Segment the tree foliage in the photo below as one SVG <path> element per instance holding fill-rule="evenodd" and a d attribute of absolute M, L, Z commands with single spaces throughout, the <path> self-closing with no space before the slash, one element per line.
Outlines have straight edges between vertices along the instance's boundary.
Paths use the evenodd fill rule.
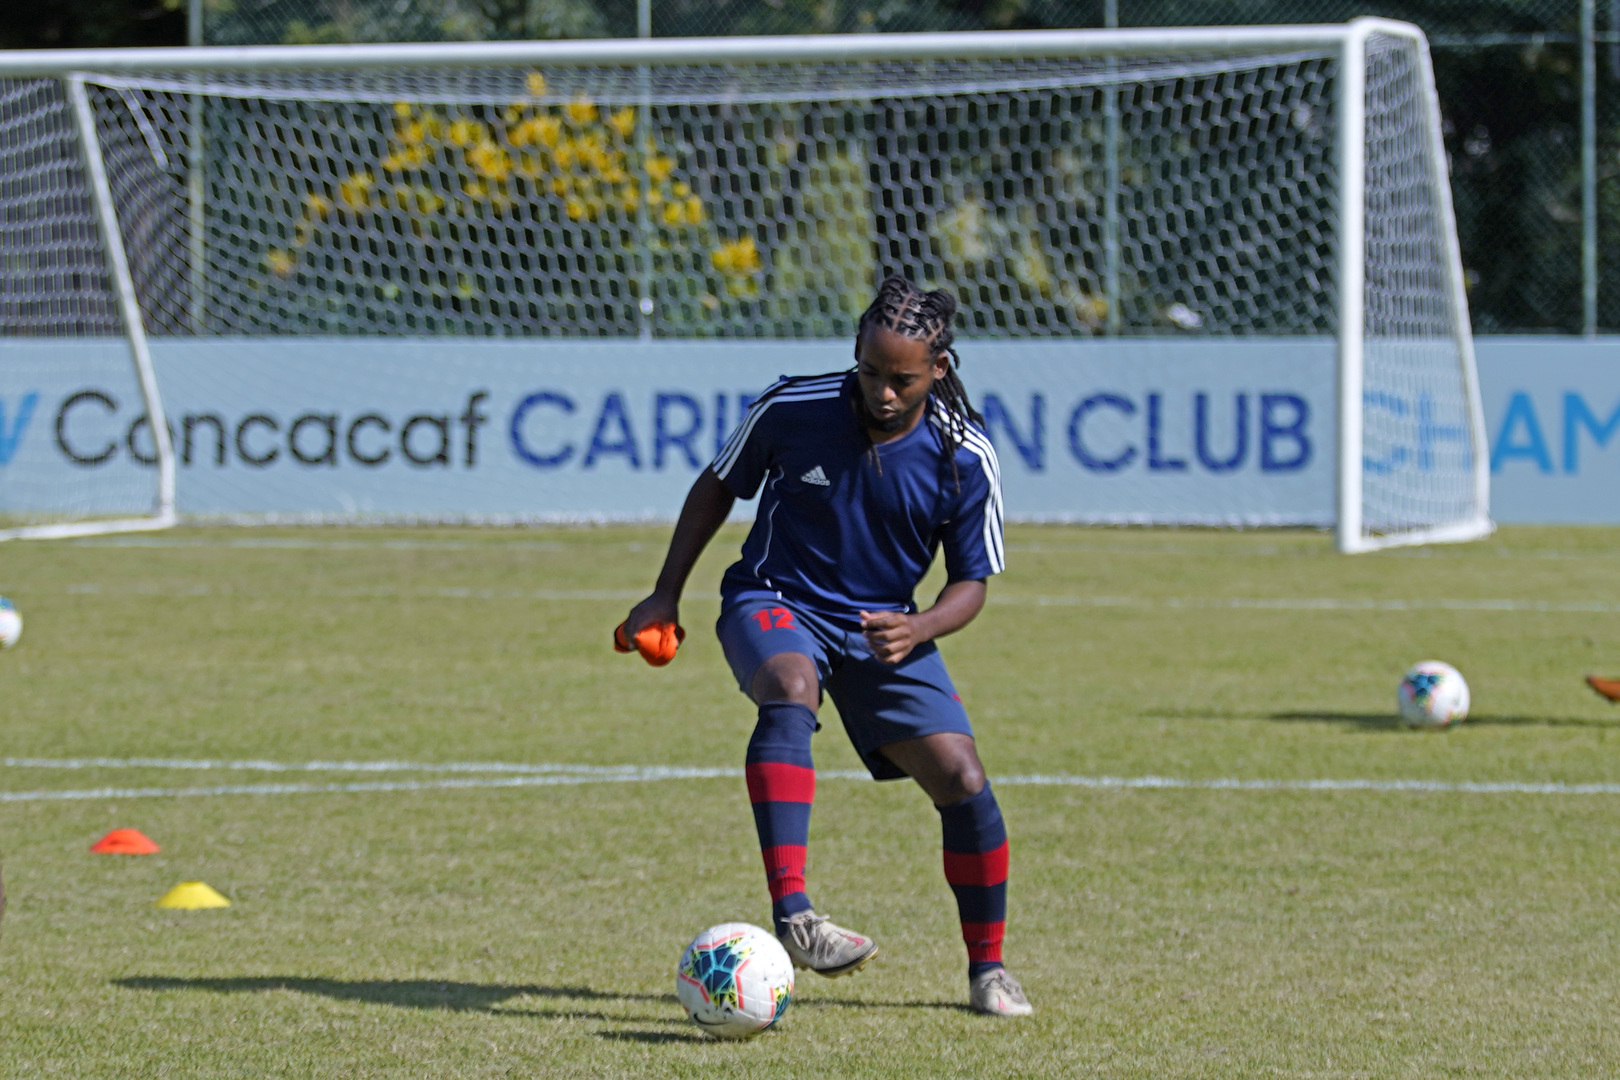
<path fill-rule="evenodd" d="M 9 5 L 5 18 L 0 20 L 0 47 L 8 49 L 185 45 L 186 23 L 185 0 L 44 0 Z"/>

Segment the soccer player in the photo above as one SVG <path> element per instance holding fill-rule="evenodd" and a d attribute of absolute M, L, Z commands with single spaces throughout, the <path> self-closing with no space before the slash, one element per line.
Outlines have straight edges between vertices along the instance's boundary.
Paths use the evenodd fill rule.
<path fill-rule="evenodd" d="M 1021 1016 L 1033 1012 L 1021 988 L 1002 964 L 1008 849 L 1003 819 L 976 752 L 971 725 L 933 640 L 968 625 L 985 603 L 987 577 L 1004 569 L 997 457 L 954 369 L 954 299 L 945 291 L 922 292 L 903 278 L 890 277 L 858 322 L 854 372 L 780 379 L 754 404 L 717 458 L 698 478 L 686 498 L 653 594 L 632 609 L 624 628 L 629 637 L 656 623 L 678 623 L 678 601 L 691 570 L 736 500 L 765 489 L 741 558 L 724 575 L 717 633 L 740 688 L 759 708 L 746 758 L 746 778 L 769 885 L 776 932 L 796 964 L 832 978 L 859 970 L 877 954 L 876 943 L 815 913 L 803 878 L 815 782 L 810 743 L 823 693 L 831 696 L 854 747 L 876 780 L 912 777 L 933 801 L 942 821 L 945 875 L 956 899 L 969 959 L 970 1006 L 993 1016 Z M 941 547 L 949 580 L 931 607 L 919 611 L 913 593 Z"/>

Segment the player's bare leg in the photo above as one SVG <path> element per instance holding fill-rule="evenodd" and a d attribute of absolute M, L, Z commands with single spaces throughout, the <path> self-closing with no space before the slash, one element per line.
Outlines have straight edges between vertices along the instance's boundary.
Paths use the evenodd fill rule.
<path fill-rule="evenodd" d="M 788 701 L 805 706 L 815 712 L 820 706 L 820 679 L 813 659 L 801 653 L 783 652 L 770 657 L 762 663 L 751 681 L 750 695 L 756 704 L 772 701 Z"/>
<path fill-rule="evenodd" d="M 971 735 L 943 732 L 886 745 L 881 751 L 896 766 L 912 777 L 934 802 L 942 820 L 945 874 L 958 903 L 964 941 L 969 953 L 970 1006 L 979 1013 L 1008 1017 L 1029 1015 L 1033 1010 L 1020 986 L 1001 963 L 1001 948 L 1005 922 L 1008 863 L 1005 827 Z"/>
<path fill-rule="evenodd" d="M 813 660 L 801 653 L 785 652 L 766 658 L 750 682 L 750 695 L 760 708 L 759 721 L 749 747 L 747 778 L 772 898 L 776 933 L 796 965 L 832 978 L 860 970 L 879 952 L 871 938 L 842 928 L 815 912 L 806 893 L 803 877 L 809 813 L 814 793 L 814 777 L 809 748 L 820 697 L 820 679 Z"/>
<path fill-rule="evenodd" d="M 984 769 L 977 755 L 973 736 L 954 732 L 943 732 L 883 746 L 882 752 L 890 761 L 918 783 L 936 806 L 942 807 L 971 798 L 979 793 L 986 785 Z"/>

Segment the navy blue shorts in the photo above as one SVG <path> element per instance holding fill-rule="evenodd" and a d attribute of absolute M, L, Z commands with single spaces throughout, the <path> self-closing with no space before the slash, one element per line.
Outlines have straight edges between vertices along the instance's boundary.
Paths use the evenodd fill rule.
<path fill-rule="evenodd" d="M 773 655 L 790 652 L 806 655 L 815 663 L 823 691 L 834 701 L 850 740 L 875 780 L 899 779 L 906 775 L 880 752 L 888 744 L 946 731 L 973 735 L 968 716 L 933 641 L 916 647 L 899 665 L 886 664 L 873 656 L 862 633 L 838 626 L 764 589 L 740 591 L 724 595 L 716 630 L 731 668 L 745 696 L 760 665 Z"/>

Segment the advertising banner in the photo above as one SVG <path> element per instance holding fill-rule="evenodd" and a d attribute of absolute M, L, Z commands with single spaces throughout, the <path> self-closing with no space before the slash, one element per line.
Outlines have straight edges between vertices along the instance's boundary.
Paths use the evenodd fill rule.
<path fill-rule="evenodd" d="M 752 401 L 780 375 L 840 371 L 852 366 L 851 341 L 591 341 L 255 338 L 152 342 L 154 361 L 178 461 L 178 507 L 186 515 L 507 520 L 673 518 L 698 471 L 711 460 Z M 1171 520 L 1212 524 L 1327 524 L 1332 520 L 1335 434 L 1333 344 L 1322 339 L 1237 341 L 967 341 L 961 373 L 998 449 L 1009 518 L 1120 522 Z M 155 442 L 120 342 L 14 341 L 0 342 L 0 510 L 40 510 L 93 488 L 111 499 L 152 490 Z"/>
<path fill-rule="evenodd" d="M 179 461 L 181 512 L 208 517 L 597 520 L 674 517 L 688 486 L 758 394 L 780 375 L 841 370 L 852 364 L 850 341 L 591 341 L 257 338 L 153 342 L 153 351 Z M 998 449 L 1010 518 L 1113 522 L 1168 520 L 1214 524 L 1329 524 L 1333 516 L 1335 426 L 1333 345 L 1321 339 L 962 342 L 962 374 Z M 149 509 L 155 488 L 152 435 L 122 340 L 0 340 L 0 512 L 114 513 Z M 1491 456 L 1493 517 L 1502 522 L 1620 522 L 1620 341 L 1503 337 L 1476 341 Z"/>
<path fill-rule="evenodd" d="M 1620 523 L 1620 339 L 1581 339 L 1494 337 L 1477 339 L 1476 351 L 1491 449 L 1491 513 L 1497 521 L 1535 523 Z"/>

